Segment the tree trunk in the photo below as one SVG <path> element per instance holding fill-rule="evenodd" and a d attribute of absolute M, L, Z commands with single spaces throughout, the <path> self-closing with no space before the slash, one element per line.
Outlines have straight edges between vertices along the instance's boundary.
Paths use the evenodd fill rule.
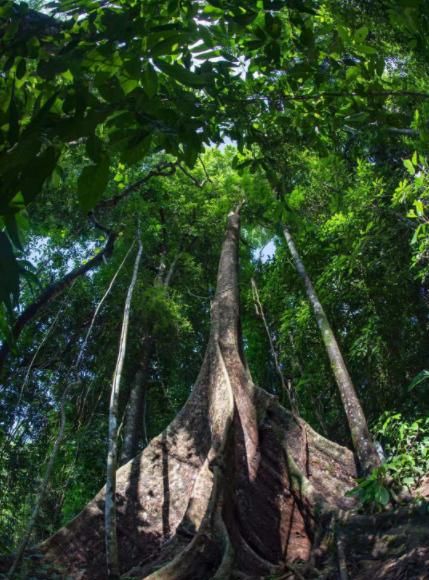
<path fill-rule="evenodd" d="M 121 465 L 131 460 L 137 453 L 140 441 L 147 445 L 146 422 L 147 396 L 147 388 L 150 365 L 154 350 L 155 343 L 150 330 L 142 338 L 142 346 L 139 357 L 138 367 L 135 374 L 131 389 L 127 406 L 125 420 L 123 445 L 121 455 Z M 177 254 L 173 260 L 167 271 L 163 255 L 153 286 L 158 286 L 167 290 L 171 282 L 180 254 Z"/>
<path fill-rule="evenodd" d="M 64 388 L 59 407 L 59 429 L 52 449 L 50 453 L 49 460 L 33 506 L 32 513 L 8 573 L 8 577 L 13 578 L 19 568 L 26 549 L 29 543 L 42 505 L 46 495 L 57 454 L 61 446 L 65 431 L 66 423 L 66 409 L 65 407 L 71 387 L 76 383 L 81 362 L 85 352 L 88 341 L 97 317 L 103 304 L 110 292 L 134 244 L 132 244 L 119 266 L 111 280 L 105 292 L 96 307 L 88 330 L 81 345 L 75 362 L 69 370 L 68 381 Z"/>
<path fill-rule="evenodd" d="M 126 297 L 117 361 L 113 377 L 109 409 L 108 432 L 108 445 L 106 479 L 106 487 L 104 511 L 105 519 L 105 532 L 107 575 L 110 580 L 119 580 L 119 566 L 116 513 L 116 481 L 117 459 L 118 419 L 118 405 L 122 373 L 125 356 L 132 297 L 136 283 L 142 252 L 142 245 L 140 237 L 140 229 L 138 229 L 138 250 L 134 265 L 132 278 Z"/>
<path fill-rule="evenodd" d="M 380 461 L 370 436 L 365 416 L 337 341 L 326 314 L 320 302 L 288 228 L 284 225 L 283 232 L 297 271 L 304 283 L 307 295 L 315 315 L 338 388 L 349 426 L 353 444 L 361 468 L 364 473 L 368 473 L 371 469 L 379 465 Z"/>
<path fill-rule="evenodd" d="M 147 444 L 145 415 L 146 411 L 147 397 L 147 384 L 151 359 L 154 351 L 154 343 L 153 339 L 150 335 L 143 336 L 143 342 L 139 358 L 138 368 L 135 374 L 131 389 L 127 406 L 124 427 L 124 433 L 122 450 L 121 455 L 121 465 L 131 460 L 137 453 L 140 441 L 143 440 L 144 444 Z"/>
<path fill-rule="evenodd" d="M 244 362 L 240 331 L 238 272 L 239 211 L 229 214 L 227 231 L 221 253 L 216 291 L 211 310 L 211 330 L 203 364 L 188 401 L 171 424 L 136 457 L 118 470 L 116 493 L 119 558 L 122 573 L 129 577 L 165 580 L 195 580 L 255 577 L 285 572 L 290 562 L 309 559 L 315 530 L 331 512 L 353 506 L 354 499 L 344 497 L 344 493 L 353 486 L 355 471 L 352 453 L 318 435 L 303 421 L 281 407 L 276 398 L 256 387 Z M 53 565 L 74 578 L 95 580 L 107 577 L 103 549 L 103 509 L 106 493 L 103 488 L 73 521 L 39 546 L 45 566 Z"/>

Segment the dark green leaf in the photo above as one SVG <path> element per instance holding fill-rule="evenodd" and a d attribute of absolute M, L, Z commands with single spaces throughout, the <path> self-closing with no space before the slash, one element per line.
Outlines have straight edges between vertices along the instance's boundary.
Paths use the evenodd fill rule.
<path fill-rule="evenodd" d="M 208 82 L 210 78 L 206 75 L 199 75 L 194 72 L 192 72 L 177 64 L 170 64 L 160 60 L 156 60 L 155 63 L 158 68 L 163 72 L 175 80 L 185 85 L 193 87 L 200 87 L 204 86 Z"/>
<path fill-rule="evenodd" d="M 148 63 L 143 73 L 143 88 L 149 98 L 154 97 L 157 92 L 158 88 L 158 76 L 155 70 L 152 65 Z"/>
<path fill-rule="evenodd" d="M 83 211 L 87 212 L 94 208 L 97 203 L 106 189 L 109 177 L 109 158 L 105 155 L 103 155 L 96 165 L 91 165 L 84 168 L 78 180 L 78 196 L 80 205 Z"/>
<path fill-rule="evenodd" d="M 422 383 L 426 381 L 429 381 L 429 371 L 425 369 L 426 370 L 423 370 L 415 376 L 408 386 L 408 391 L 410 391 Z"/>
<path fill-rule="evenodd" d="M 23 249 L 19 235 L 19 231 L 16 219 L 16 215 L 12 214 L 13 215 L 6 215 L 4 218 L 6 229 L 9 236 L 13 243 L 18 249 L 22 251 Z"/>

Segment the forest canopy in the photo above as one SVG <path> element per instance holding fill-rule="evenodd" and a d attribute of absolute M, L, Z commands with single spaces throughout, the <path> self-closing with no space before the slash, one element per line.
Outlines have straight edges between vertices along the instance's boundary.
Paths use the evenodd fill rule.
<path fill-rule="evenodd" d="M 345 565 L 339 541 L 339 572 L 330 571 L 330 557 L 315 552 L 318 524 L 330 528 L 319 514 L 346 509 L 387 513 L 427 495 L 429 464 L 429 43 L 429 7 L 426 0 L 115 0 L 0 1 L 0 572 L 16 578 L 117 578 L 139 567 L 133 578 L 313 578 L 320 560 L 330 578 L 396 577 L 360 569 L 351 548 Z M 286 491 L 294 500 L 290 529 L 301 538 L 289 550 L 282 516 L 267 508 L 266 517 L 278 518 L 278 533 L 267 548 L 262 497 L 280 497 Z M 168 481 L 172 491 L 156 508 L 127 508 L 146 494 L 142 486 L 130 491 L 137 463 L 147 482 Z M 64 525 L 74 564 L 60 556 L 58 529 Z M 130 515 L 149 511 L 148 522 L 130 533 Z M 304 448 L 314 447 L 314 466 L 302 476 Z M 422 549 L 414 566 L 422 579 L 429 554 Z M 187 447 L 190 469 L 171 467 Z M 100 548 L 88 531 L 91 526 L 102 538 Z M 261 516 L 262 537 L 250 526 Z M 263 464 L 272 479 L 260 483 Z M 285 452 L 284 467 L 272 462 Z M 88 525 L 91 509 L 101 517 Z M 331 508 L 319 508 L 324 493 Z M 300 499 L 292 483 L 300 480 Z M 93 553 L 83 556 L 85 541 Z M 296 570 L 293 561 L 308 563 Z"/>

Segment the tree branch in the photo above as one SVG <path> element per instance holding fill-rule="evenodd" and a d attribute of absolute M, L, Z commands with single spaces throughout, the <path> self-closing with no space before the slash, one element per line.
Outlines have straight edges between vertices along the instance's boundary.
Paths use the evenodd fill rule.
<path fill-rule="evenodd" d="M 174 174 L 178 165 L 178 162 L 163 162 L 158 164 L 155 168 L 150 170 L 148 174 L 142 178 L 124 188 L 121 192 L 109 199 L 101 201 L 97 206 L 97 208 L 108 208 L 115 207 L 121 201 L 129 195 L 137 190 L 144 184 L 148 182 L 152 177 L 163 176 L 170 176 Z"/>
<path fill-rule="evenodd" d="M 100 264 L 105 257 L 109 257 L 112 254 L 116 237 L 115 233 L 111 232 L 103 249 L 87 262 L 74 269 L 59 280 L 55 281 L 42 291 L 38 298 L 28 306 L 24 310 L 17 318 L 11 332 L 12 342 L 16 341 L 20 335 L 25 325 L 33 319 L 45 305 L 55 298 L 71 285 L 74 280 L 91 270 Z M 0 348 L 0 372 L 10 352 L 12 346 L 10 341 L 5 341 Z"/>
<path fill-rule="evenodd" d="M 203 180 L 201 183 L 189 172 L 185 169 L 182 165 L 178 164 L 178 167 L 186 177 L 188 177 L 196 187 L 201 188 L 203 188 L 206 183 L 208 179 Z"/>

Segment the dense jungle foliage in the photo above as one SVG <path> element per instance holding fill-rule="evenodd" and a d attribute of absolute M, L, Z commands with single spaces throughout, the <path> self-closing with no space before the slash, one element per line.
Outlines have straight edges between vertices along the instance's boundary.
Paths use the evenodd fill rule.
<path fill-rule="evenodd" d="M 204 0 L 136 1 L 66 0 L 23 2 L 0 1 L 0 329 L 1 333 L 0 466 L 0 553 L 12 554 L 24 535 L 50 459 L 54 461 L 31 536 L 32 544 L 44 539 L 75 516 L 105 483 L 109 404 L 126 294 L 130 283 L 139 236 L 143 252 L 131 308 L 127 348 L 119 398 L 119 445 L 123 442 L 128 400 L 137 371 L 144 367 L 145 401 L 138 446 L 141 450 L 181 409 L 197 376 L 207 340 L 218 260 L 228 212 L 243 199 L 240 285 L 244 345 L 253 380 L 289 407 L 291 395 L 301 416 L 322 435 L 351 447 L 350 436 L 334 377 L 306 291 L 284 240 L 283 227 L 288 227 L 337 338 L 372 433 L 383 449 L 385 462 L 372 477 L 377 485 L 358 488 L 364 502 L 384 505 L 390 500 L 388 479 L 411 489 L 429 472 L 429 50 L 429 3 L 425 0 Z M 64 434 L 57 439 L 64 410 Z"/>

